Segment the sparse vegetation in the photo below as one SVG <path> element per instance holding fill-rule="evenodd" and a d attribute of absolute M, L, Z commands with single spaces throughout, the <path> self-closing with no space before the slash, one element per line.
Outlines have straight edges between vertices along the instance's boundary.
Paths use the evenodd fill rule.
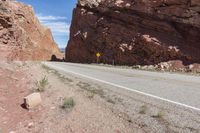
<path fill-rule="evenodd" d="M 51 70 L 53 70 L 47 66 L 43 64 L 42 63 L 42 68 L 46 70 L 47 70 L 47 72 Z"/>
<path fill-rule="evenodd" d="M 37 91 L 42 92 L 43 92 L 48 84 L 49 84 L 48 79 L 46 76 L 41 80 L 36 82 L 37 90 Z"/>
<path fill-rule="evenodd" d="M 94 95 L 99 95 L 100 97 L 104 97 L 104 91 L 102 89 L 98 89 L 94 87 L 93 88 L 90 84 L 82 82 L 80 82 L 76 85 L 78 86 L 82 89 L 87 91 Z"/>
<path fill-rule="evenodd" d="M 64 75 L 57 73 L 55 73 L 62 82 L 66 82 L 65 81 L 69 82 L 73 82 L 73 80 L 64 76 Z"/>
<path fill-rule="evenodd" d="M 163 114 L 165 113 L 160 111 L 158 112 L 154 115 L 152 116 L 155 118 L 163 118 L 165 114 Z"/>
<path fill-rule="evenodd" d="M 148 109 L 146 105 L 144 105 L 140 107 L 140 109 L 139 113 L 142 114 L 146 114 Z"/>
<path fill-rule="evenodd" d="M 63 82 L 67 81 L 68 82 L 73 82 L 73 80 L 69 78 L 68 78 L 61 74 L 57 71 L 51 68 L 50 68 L 47 66 L 43 64 L 42 67 L 44 69 L 49 73 L 52 73 L 58 76 L 59 79 Z"/>
<path fill-rule="evenodd" d="M 70 98 L 65 98 L 62 106 L 63 109 L 69 109 L 74 107 L 75 106 L 75 102 L 73 98 L 72 97 Z"/>
<path fill-rule="evenodd" d="M 130 119 L 126 120 L 130 123 L 132 123 L 134 122 Z"/>
<path fill-rule="evenodd" d="M 107 102 L 114 104 L 115 104 L 115 100 L 114 102 L 113 100 L 109 98 L 108 97 Z"/>
<path fill-rule="evenodd" d="M 90 93 L 88 96 L 89 100 L 90 99 L 94 98 L 94 93 Z"/>

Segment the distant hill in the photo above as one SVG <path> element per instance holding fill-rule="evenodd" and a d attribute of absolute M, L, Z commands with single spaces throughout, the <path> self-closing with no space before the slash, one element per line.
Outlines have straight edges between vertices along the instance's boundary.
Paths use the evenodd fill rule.
<path fill-rule="evenodd" d="M 65 53 L 65 48 L 60 48 L 60 51 L 63 53 Z"/>

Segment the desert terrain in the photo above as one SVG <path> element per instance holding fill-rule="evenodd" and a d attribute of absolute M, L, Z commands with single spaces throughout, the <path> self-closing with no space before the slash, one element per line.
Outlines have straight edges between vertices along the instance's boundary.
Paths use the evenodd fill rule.
<path fill-rule="evenodd" d="M 76 133 L 84 132 L 91 133 L 103 133 L 107 132 L 112 133 L 130 133 L 134 132 L 143 133 L 147 132 L 150 133 L 158 132 L 163 133 L 163 132 L 170 133 L 176 132 L 187 133 L 189 132 L 196 133 L 200 131 L 200 120 L 199 122 L 200 115 L 198 111 L 191 110 L 153 99 L 144 97 L 131 92 L 122 90 L 118 88 L 109 85 L 103 84 L 86 79 L 76 75 L 63 73 L 50 68 L 39 62 L 11 62 L 9 63 L 1 63 L 0 68 L 0 80 L 1 84 L 0 103 L 1 107 L 0 116 L 2 118 L 0 121 L 0 132 L 5 133 L 61 133 L 59 132 Z M 23 106 L 23 98 L 29 94 L 39 91 L 36 82 L 42 80 L 45 76 L 48 80 L 48 83 L 41 92 L 42 101 L 40 105 L 30 110 L 25 109 Z M 73 99 L 73 105 L 68 108 L 63 108 L 63 104 L 66 99 Z M 7 74 L 6 79 L 3 75 Z"/>
<path fill-rule="evenodd" d="M 135 0 L 84 0 L 68 1 L 63 10 L 62 0 L 58 2 L 49 1 L 42 6 L 34 1 L 18 0 L 0 0 L 0 133 L 200 133 L 200 28 L 200 0 L 156 0 L 152 1 L 144 0 L 139 1 Z M 56 7 L 57 3 L 61 6 Z M 45 14 L 47 10 L 49 14 Z M 68 16 L 61 16 L 64 14 Z"/>

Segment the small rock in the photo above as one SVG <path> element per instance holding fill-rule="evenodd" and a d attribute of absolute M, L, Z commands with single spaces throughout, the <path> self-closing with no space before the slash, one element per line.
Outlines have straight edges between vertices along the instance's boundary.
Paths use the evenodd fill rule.
<path fill-rule="evenodd" d="M 134 69 L 140 69 L 142 67 L 140 65 L 136 65 L 131 67 Z"/>
<path fill-rule="evenodd" d="M 163 70 L 169 70 L 170 66 L 171 65 L 167 62 L 163 62 L 158 64 L 162 71 Z"/>
<path fill-rule="evenodd" d="M 28 124 L 28 128 L 32 128 L 34 125 L 34 123 L 32 122 Z"/>
<path fill-rule="evenodd" d="M 193 69 L 194 67 L 194 65 L 192 63 L 190 66 L 189 64 L 189 69 Z"/>
<path fill-rule="evenodd" d="M 143 70 L 147 70 L 148 68 L 148 66 L 146 65 L 144 66 L 142 66 L 141 69 Z"/>
<path fill-rule="evenodd" d="M 53 110 L 57 107 L 51 107 L 51 110 Z"/>
<path fill-rule="evenodd" d="M 152 65 L 150 65 L 146 68 L 149 70 L 154 70 L 156 68 Z"/>

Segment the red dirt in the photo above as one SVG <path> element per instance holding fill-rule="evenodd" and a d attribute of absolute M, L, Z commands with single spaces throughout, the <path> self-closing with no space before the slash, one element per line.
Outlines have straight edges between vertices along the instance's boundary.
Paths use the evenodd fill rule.
<path fill-rule="evenodd" d="M 30 89 L 29 85 L 30 83 L 29 79 L 26 78 L 26 69 L 24 72 L 23 68 L 17 68 L 13 66 L 12 70 L 4 69 L 0 67 L 0 119 L 1 117 L 0 122 L 1 127 L 0 128 L 0 132 L 6 133 L 15 130 L 16 126 L 20 124 L 22 122 L 26 120 L 30 120 L 39 117 L 41 113 L 40 112 L 39 110 L 31 111 L 29 111 L 23 108 L 22 103 L 23 105 L 23 97 L 31 93 L 29 89 Z"/>

